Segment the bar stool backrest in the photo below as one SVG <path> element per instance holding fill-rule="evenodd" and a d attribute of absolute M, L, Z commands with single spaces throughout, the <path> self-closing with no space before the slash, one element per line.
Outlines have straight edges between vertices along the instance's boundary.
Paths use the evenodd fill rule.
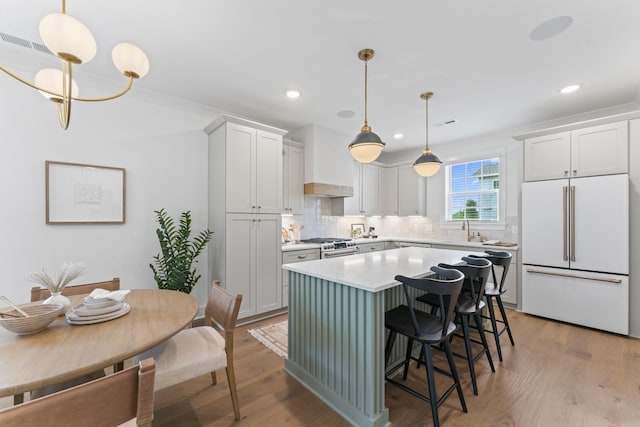
<path fill-rule="evenodd" d="M 497 288 L 498 287 L 501 294 L 505 292 L 505 284 L 507 273 L 508 273 L 512 258 L 512 254 L 504 251 L 499 251 L 487 250 L 484 252 L 488 255 L 482 256 L 485 258 L 490 260 L 493 264 L 492 269 L 492 276 L 493 282 Z M 495 266 L 499 266 L 502 267 L 502 272 L 499 282 L 497 278 Z"/>
<path fill-rule="evenodd" d="M 477 310 L 479 309 L 484 296 L 485 286 L 491 272 L 492 263 L 486 258 L 462 257 L 464 264 L 457 265 L 439 264 L 439 267 L 455 269 L 463 273 L 465 277 L 463 287 L 463 292 L 468 292 Z"/>
<path fill-rule="evenodd" d="M 439 309 L 441 324 L 441 338 L 446 338 L 449 329 L 449 325 L 453 322 L 454 316 L 454 310 L 463 284 L 464 276 L 460 271 L 453 269 L 449 269 L 433 266 L 430 270 L 436 274 L 430 277 L 414 279 L 399 275 L 395 276 L 395 280 L 402 283 L 407 304 L 410 314 L 415 336 L 420 336 L 420 330 L 414 309 L 413 298 L 409 292 L 409 288 L 414 288 L 430 294 L 437 295 L 439 303 Z"/>

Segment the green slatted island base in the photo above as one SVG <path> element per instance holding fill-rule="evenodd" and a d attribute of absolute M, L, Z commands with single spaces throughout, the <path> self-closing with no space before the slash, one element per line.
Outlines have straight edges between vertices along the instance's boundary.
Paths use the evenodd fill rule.
<path fill-rule="evenodd" d="M 384 347 L 386 336 L 384 325 L 384 312 L 406 302 L 401 286 L 393 279 L 398 274 L 410 277 L 424 277 L 430 273 L 429 268 L 440 263 L 456 264 L 462 261 L 460 257 L 483 253 L 429 248 L 408 247 L 334 258 L 286 264 L 282 267 L 289 272 L 288 357 L 285 363 L 285 371 L 305 386 L 352 424 L 359 426 L 390 426 L 388 409 L 385 404 L 384 385 Z M 403 358 L 407 342 L 397 338 L 390 363 Z"/>

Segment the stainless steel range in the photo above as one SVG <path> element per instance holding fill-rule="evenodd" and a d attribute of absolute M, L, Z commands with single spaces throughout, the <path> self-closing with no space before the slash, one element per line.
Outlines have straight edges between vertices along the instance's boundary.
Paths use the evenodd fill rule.
<path fill-rule="evenodd" d="M 358 253 L 359 249 L 356 242 L 350 239 L 344 238 L 313 238 L 300 241 L 304 243 L 315 243 L 320 244 L 321 252 L 321 258 L 327 258 L 352 255 Z"/>

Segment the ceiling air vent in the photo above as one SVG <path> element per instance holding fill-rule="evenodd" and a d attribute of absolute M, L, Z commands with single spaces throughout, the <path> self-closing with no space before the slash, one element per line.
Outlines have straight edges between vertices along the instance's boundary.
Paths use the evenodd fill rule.
<path fill-rule="evenodd" d="M 53 56 L 53 53 L 44 45 L 42 43 L 34 42 L 15 36 L 6 33 L 0 32 L 0 37 L 3 41 L 7 42 L 26 48 L 40 52 L 48 54 Z"/>

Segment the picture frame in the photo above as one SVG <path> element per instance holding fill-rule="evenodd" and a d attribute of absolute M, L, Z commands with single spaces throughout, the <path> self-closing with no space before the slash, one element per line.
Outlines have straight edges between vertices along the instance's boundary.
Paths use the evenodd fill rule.
<path fill-rule="evenodd" d="M 352 238 L 354 238 L 363 237 L 365 232 L 365 225 L 362 223 L 357 223 L 355 224 L 351 224 L 351 234 Z"/>
<path fill-rule="evenodd" d="M 125 218 L 126 172 L 124 168 L 86 164 L 51 161 L 46 160 L 45 168 L 46 224 L 124 224 Z"/>

